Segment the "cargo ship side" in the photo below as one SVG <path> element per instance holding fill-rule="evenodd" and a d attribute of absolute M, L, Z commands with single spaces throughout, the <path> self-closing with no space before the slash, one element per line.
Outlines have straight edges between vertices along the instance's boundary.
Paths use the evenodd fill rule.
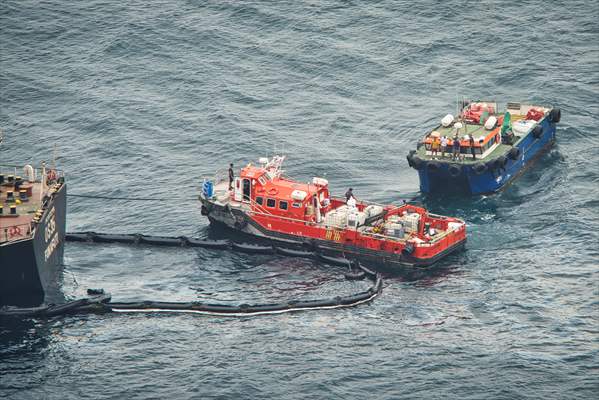
<path fill-rule="evenodd" d="M 36 306 L 44 302 L 47 292 L 57 287 L 57 282 L 63 261 L 66 215 L 66 197 L 67 189 L 63 173 L 55 169 L 34 169 L 30 164 L 23 167 L 11 166 L 0 166 L 0 305 Z"/>

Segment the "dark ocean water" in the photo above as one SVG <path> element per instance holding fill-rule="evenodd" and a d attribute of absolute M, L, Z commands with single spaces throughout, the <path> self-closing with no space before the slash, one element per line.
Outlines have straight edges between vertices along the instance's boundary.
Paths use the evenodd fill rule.
<path fill-rule="evenodd" d="M 214 236 L 193 200 L 202 177 L 231 162 L 241 165 L 277 151 L 287 153 L 286 173 L 303 180 L 326 175 L 337 194 L 352 185 L 360 197 L 385 203 L 416 197 L 434 212 L 466 218 L 469 231 L 468 250 L 442 261 L 435 272 L 416 280 L 388 276 L 383 295 L 372 304 L 353 309 L 242 319 L 189 316 L 105 315 L 76 316 L 0 326 L 0 399 L 272 398 L 301 399 L 375 398 L 478 399 L 594 398 L 599 392 L 599 155 L 599 2 L 557 2 L 351 2 L 89 1 L 3 1 L 0 5 L 0 127 L 4 133 L 0 164 L 50 161 L 54 143 L 72 193 L 171 198 L 168 202 L 133 202 L 69 198 L 68 230 Z M 103 287 L 119 300 L 156 299 L 179 301 L 209 299 L 232 303 L 330 296 L 363 288 L 367 283 L 345 282 L 339 269 L 303 260 L 204 250 L 67 244 L 61 290 L 68 299 L 84 296 L 87 287 Z M 419 195 L 417 173 L 408 167 L 405 156 L 424 132 L 455 107 L 456 95 L 554 104 L 563 110 L 557 145 L 507 191 L 493 197 L 438 199 Z"/>

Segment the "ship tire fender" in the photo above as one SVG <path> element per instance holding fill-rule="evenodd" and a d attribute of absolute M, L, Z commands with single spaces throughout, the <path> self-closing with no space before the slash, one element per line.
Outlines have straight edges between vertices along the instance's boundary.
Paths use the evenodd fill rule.
<path fill-rule="evenodd" d="M 488 171 L 489 168 L 488 167 L 486 163 L 479 163 L 475 165 L 474 165 L 473 169 L 474 171 L 477 175 L 481 175 Z"/>
<path fill-rule="evenodd" d="M 235 217 L 235 221 L 234 224 L 235 228 L 240 230 L 246 227 L 247 225 L 247 221 L 245 218 L 241 217 Z"/>
<path fill-rule="evenodd" d="M 517 160 L 519 157 L 521 153 L 520 149 L 517 147 L 513 147 L 508 153 L 508 157 L 513 160 Z"/>
<path fill-rule="evenodd" d="M 427 167 L 429 171 L 433 172 L 437 171 L 441 168 L 441 164 L 437 162 L 433 161 L 427 163 Z"/>
<path fill-rule="evenodd" d="M 500 169 L 505 167 L 508 161 L 508 159 L 504 156 L 499 156 L 495 161 L 495 165 L 496 169 Z"/>
<path fill-rule="evenodd" d="M 535 139 L 539 139 L 542 136 L 543 132 L 543 127 L 540 125 L 536 125 L 532 132 Z"/>
<path fill-rule="evenodd" d="M 487 169 L 487 170 L 491 171 L 495 171 L 493 170 L 497 169 L 495 165 L 495 160 L 492 160 L 487 162 L 486 161 L 485 165 Z"/>
<path fill-rule="evenodd" d="M 561 119 L 561 111 L 559 108 L 555 108 L 551 110 L 549 116 L 551 122 L 554 123 L 559 123 Z"/>
<path fill-rule="evenodd" d="M 202 205 L 201 208 L 201 215 L 206 216 L 210 213 L 209 212 L 206 206 L 204 205 Z"/>
<path fill-rule="evenodd" d="M 407 156 L 406 157 L 408 164 L 410 167 L 415 168 L 413 161 L 413 158 L 416 152 L 415 150 L 411 150 Z"/>
<path fill-rule="evenodd" d="M 456 164 L 452 164 L 448 167 L 448 171 L 450 175 L 450 176 L 454 177 L 454 178 L 459 176 L 462 172 L 462 168 L 460 165 Z"/>
<path fill-rule="evenodd" d="M 424 161 L 417 156 L 416 155 L 412 157 L 412 161 L 413 167 L 414 168 L 417 170 L 421 170 L 423 167 L 425 163 Z"/>
<path fill-rule="evenodd" d="M 415 248 L 413 244 L 411 243 L 407 243 L 402 251 L 402 255 L 407 256 L 409 256 L 414 252 Z"/>

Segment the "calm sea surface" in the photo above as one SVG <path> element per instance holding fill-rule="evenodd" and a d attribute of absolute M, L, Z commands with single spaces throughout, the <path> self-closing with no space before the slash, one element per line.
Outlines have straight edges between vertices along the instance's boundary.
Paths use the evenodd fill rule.
<path fill-rule="evenodd" d="M 36 163 L 51 159 L 54 144 L 71 193 L 169 198 L 161 202 L 134 202 L 69 198 L 68 229 L 214 237 L 194 198 L 202 177 L 232 161 L 238 166 L 278 151 L 287 154 L 286 173 L 302 180 L 324 175 L 338 194 L 351 185 L 359 197 L 385 203 L 417 198 L 433 212 L 465 218 L 469 227 L 468 250 L 445 259 L 433 273 L 416 280 L 387 276 L 383 295 L 372 304 L 353 309 L 244 319 L 190 316 L 132 315 L 90 315 L 0 325 L 0 398 L 15 399 L 267 399 L 393 399 L 398 398 L 455 399 L 589 399 L 599 394 L 599 138 L 599 7 L 597 2 L 440 2 L 357 1 L 277 2 L 169 1 L 4 1 L 0 3 L 0 125 L 5 137 L 0 153 L 0 163 Z M 195 249 L 166 249 L 68 243 L 58 297 L 80 298 L 88 287 L 103 287 L 117 300 L 159 299 L 176 301 L 209 299 L 229 303 L 327 297 L 364 289 L 366 282 L 345 282 L 340 269 L 304 260 Z M 424 132 L 455 107 L 456 95 L 554 104 L 563 110 L 557 145 L 508 190 L 494 197 L 430 199 L 419 194 L 417 173 L 408 167 L 405 156 Z"/>

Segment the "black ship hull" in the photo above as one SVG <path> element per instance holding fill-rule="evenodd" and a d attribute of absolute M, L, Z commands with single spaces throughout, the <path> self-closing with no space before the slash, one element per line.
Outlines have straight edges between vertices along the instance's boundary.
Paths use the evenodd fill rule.
<path fill-rule="evenodd" d="M 35 306 L 43 303 L 47 298 L 47 294 L 57 292 L 59 275 L 63 261 L 65 232 L 66 228 L 66 184 L 63 183 L 59 189 L 45 200 L 43 208 L 44 211 L 31 236 L 23 239 L 0 244 L 0 305 Z"/>

